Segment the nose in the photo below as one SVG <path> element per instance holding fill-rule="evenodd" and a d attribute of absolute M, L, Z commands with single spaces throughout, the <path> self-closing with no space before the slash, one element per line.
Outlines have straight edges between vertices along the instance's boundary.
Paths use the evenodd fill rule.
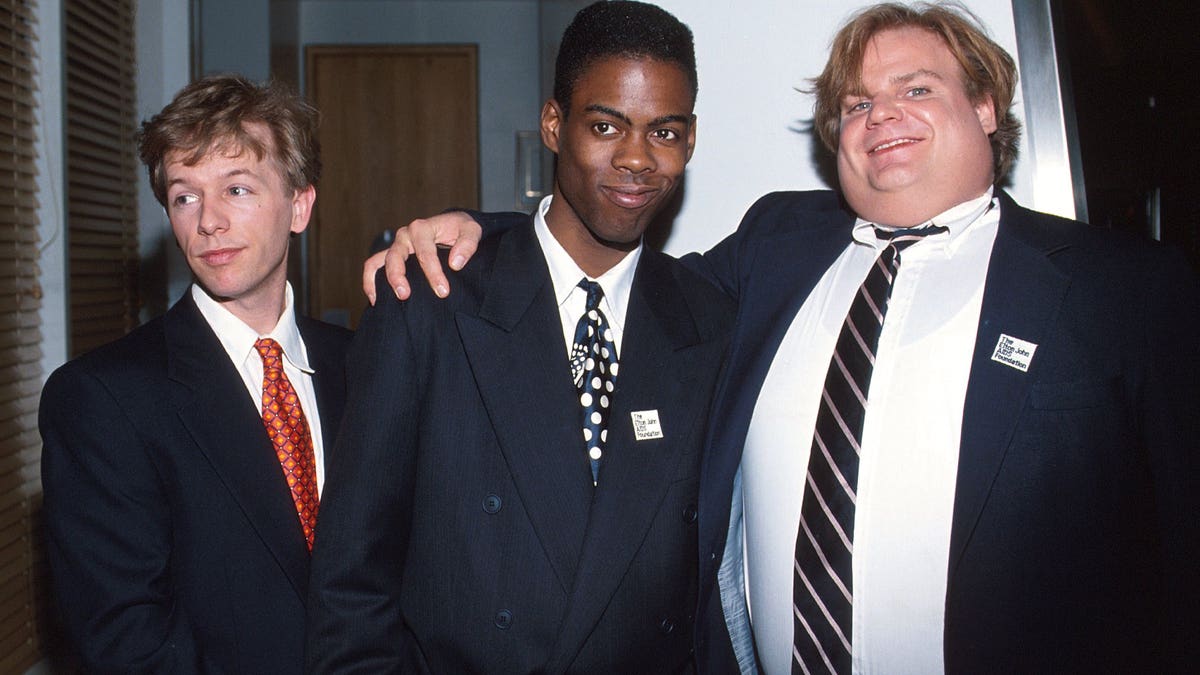
<path fill-rule="evenodd" d="M 613 157 L 613 167 L 619 170 L 631 172 L 635 174 L 653 171 L 656 167 L 656 162 L 648 139 L 635 134 L 621 141 Z"/>
<path fill-rule="evenodd" d="M 202 234 L 207 235 L 212 235 L 225 230 L 229 228 L 229 219 L 217 203 L 206 202 L 201 207 L 199 213 L 198 231 Z"/>
<path fill-rule="evenodd" d="M 898 105 L 894 99 L 889 96 L 878 96 L 871 101 L 871 106 L 867 114 L 867 122 L 868 126 L 873 126 L 888 121 L 898 119 L 902 117 L 902 108 Z"/>

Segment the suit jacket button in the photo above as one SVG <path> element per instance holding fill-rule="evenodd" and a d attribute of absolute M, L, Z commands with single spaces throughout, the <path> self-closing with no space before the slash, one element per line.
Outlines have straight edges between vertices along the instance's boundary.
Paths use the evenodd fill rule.
<path fill-rule="evenodd" d="M 497 514 L 501 509 L 502 505 L 502 501 L 500 497 L 493 494 L 488 494 L 483 501 L 483 508 L 486 513 L 491 514 Z"/>
<path fill-rule="evenodd" d="M 668 618 L 664 618 L 661 623 L 659 627 L 661 632 L 665 635 L 669 635 L 675 630 L 675 624 Z"/>
<path fill-rule="evenodd" d="M 684 521 L 689 524 L 697 522 L 697 510 L 696 505 L 690 504 L 684 509 L 683 516 Z"/>
<path fill-rule="evenodd" d="M 497 614 L 494 621 L 496 626 L 500 629 L 506 630 L 512 625 L 512 613 L 508 610 L 500 610 Z"/>

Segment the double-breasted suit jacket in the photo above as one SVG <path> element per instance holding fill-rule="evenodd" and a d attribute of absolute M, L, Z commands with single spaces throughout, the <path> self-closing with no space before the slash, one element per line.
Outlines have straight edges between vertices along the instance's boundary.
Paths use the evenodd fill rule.
<path fill-rule="evenodd" d="M 670 673 L 689 667 L 695 602 L 696 516 L 701 445 L 710 399 L 727 342 L 731 305 L 725 296 L 663 254 L 644 249 L 636 270 L 620 352 L 620 365 L 597 487 L 593 484 L 582 434 L 580 401 L 572 382 L 552 283 L 530 220 L 484 243 L 467 269 L 453 276 L 454 294 L 442 301 L 418 283 L 410 300 L 400 304 L 382 284 L 378 304 L 365 315 L 348 365 L 351 399 L 321 512 L 329 536 L 319 536 L 314 553 L 308 663 L 311 672 Z M 661 423 L 661 439 L 634 432 L 632 412 L 651 413 Z"/>

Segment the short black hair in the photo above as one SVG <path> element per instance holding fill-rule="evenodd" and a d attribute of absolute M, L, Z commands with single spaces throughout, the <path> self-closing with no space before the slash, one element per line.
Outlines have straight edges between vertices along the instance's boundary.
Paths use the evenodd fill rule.
<path fill-rule="evenodd" d="M 564 32 L 556 61 L 553 96 L 566 115 L 575 84 L 585 70 L 597 59 L 608 57 L 649 58 L 676 65 L 682 69 L 688 78 L 694 104 L 698 87 L 698 82 L 692 31 L 674 16 L 657 6 L 632 0 L 600 0 L 580 10 Z"/>

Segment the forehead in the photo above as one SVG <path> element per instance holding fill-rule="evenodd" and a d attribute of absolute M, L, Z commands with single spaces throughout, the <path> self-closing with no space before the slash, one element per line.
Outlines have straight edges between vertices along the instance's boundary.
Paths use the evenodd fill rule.
<path fill-rule="evenodd" d="M 929 30 L 917 27 L 889 28 L 877 33 L 868 41 L 863 52 L 860 73 L 863 86 L 869 90 L 882 86 L 891 81 L 924 71 L 936 74 L 947 81 L 962 82 L 962 69 L 946 43 L 940 36 Z"/>
<path fill-rule="evenodd" d="M 266 126 L 259 123 L 248 123 L 243 126 L 245 138 L 229 134 L 212 139 L 206 146 L 173 149 L 167 152 L 164 158 L 164 170 L 168 181 L 208 171 L 224 174 L 237 171 L 252 173 L 263 176 L 276 174 L 282 179 L 282 173 L 271 160 L 273 149 L 273 140 Z"/>
<path fill-rule="evenodd" d="M 262 122 L 244 122 L 241 126 L 241 133 L 229 132 L 206 139 L 194 137 L 185 141 L 189 145 L 171 148 L 164 156 L 164 164 L 174 164 L 197 165 L 213 161 L 228 160 L 264 161 L 274 156 L 274 140 L 269 127 Z"/>
<path fill-rule="evenodd" d="M 612 56 L 595 59 L 584 68 L 576 81 L 571 95 L 570 108 L 572 112 L 598 105 L 615 109 L 632 118 L 643 117 L 655 118 L 666 115 L 691 115 L 693 107 L 689 78 L 683 68 L 673 63 L 647 57 Z"/>

